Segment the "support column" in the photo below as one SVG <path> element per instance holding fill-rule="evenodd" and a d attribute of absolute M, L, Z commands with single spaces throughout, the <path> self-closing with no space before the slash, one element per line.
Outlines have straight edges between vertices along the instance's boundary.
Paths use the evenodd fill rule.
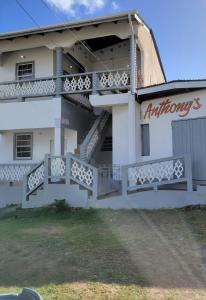
<path fill-rule="evenodd" d="M 128 140 L 129 158 L 129 163 L 136 163 L 137 161 L 137 143 L 136 128 L 137 130 L 136 116 L 137 112 L 136 111 L 136 104 L 135 95 L 131 95 L 130 99 L 128 103 Z"/>
<path fill-rule="evenodd" d="M 140 125 L 137 121 L 137 117 L 139 112 L 137 110 L 136 100 L 137 86 L 137 67 L 136 46 L 136 35 L 132 32 L 130 39 L 130 57 L 131 79 L 131 97 L 129 97 L 128 106 L 128 133 L 129 159 L 129 163 L 136 163 L 138 159 L 137 150 L 137 143 L 139 144 L 137 140 L 137 134 L 138 128 Z"/>
<path fill-rule="evenodd" d="M 131 93 L 134 94 L 136 93 L 137 87 L 137 46 L 136 35 L 132 33 L 130 37 L 130 59 L 131 77 Z"/>
<path fill-rule="evenodd" d="M 56 78 L 57 76 L 56 83 L 56 95 L 57 97 L 61 95 L 62 89 L 62 80 L 60 76 L 64 75 L 63 74 L 63 51 L 61 47 L 57 47 L 56 50 Z"/>
<path fill-rule="evenodd" d="M 3 55 L 0 51 L 0 67 L 4 66 L 3 65 Z"/>
<path fill-rule="evenodd" d="M 59 121 L 60 124 L 56 124 L 58 125 L 54 128 L 54 155 L 58 156 L 60 155 L 64 155 L 64 148 L 65 130 L 64 126 L 61 125 L 61 121 L 60 123 Z"/>

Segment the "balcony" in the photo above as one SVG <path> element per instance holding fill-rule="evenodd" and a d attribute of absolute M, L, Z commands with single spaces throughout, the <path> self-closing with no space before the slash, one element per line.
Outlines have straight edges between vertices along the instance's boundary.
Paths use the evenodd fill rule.
<path fill-rule="evenodd" d="M 4 82 L 0 83 L 0 100 L 24 99 L 25 98 L 42 97 L 68 95 L 68 96 L 78 94 L 86 95 L 95 94 L 113 93 L 128 92 L 131 88 L 131 83 L 130 76 L 131 78 L 131 73 L 130 69 L 117 69 L 115 70 L 110 70 L 94 72 L 72 74 L 70 75 L 65 75 L 57 77 L 46 77 L 23 81 L 18 81 Z"/>

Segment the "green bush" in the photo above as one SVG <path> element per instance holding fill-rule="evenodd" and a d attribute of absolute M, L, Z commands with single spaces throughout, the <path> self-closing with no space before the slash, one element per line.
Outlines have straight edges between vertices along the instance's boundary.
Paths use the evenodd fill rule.
<path fill-rule="evenodd" d="M 59 213 L 67 211 L 70 209 L 70 206 L 67 204 L 65 199 L 57 199 L 53 200 L 55 201 L 53 205 L 52 206 L 55 212 L 59 212 Z"/>

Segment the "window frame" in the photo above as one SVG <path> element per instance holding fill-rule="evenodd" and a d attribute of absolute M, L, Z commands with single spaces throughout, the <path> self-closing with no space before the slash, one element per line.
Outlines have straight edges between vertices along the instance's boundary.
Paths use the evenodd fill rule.
<path fill-rule="evenodd" d="M 16 63 L 15 77 L 17 81 L 27 81 L 35 79 L 35 61 L 28 61 L 24 62 Z M 31 78 L 29 78 L 19 79 L 18 70 L 19 66 L 23 65 L 27 65 L 30 64 L 32 65 L 32 73 Z"/>
<path fill-rule="evenodd" d="M 33 132 L 16 132 L 14 135 L 13 152 L 13 159 L 16 160 L 32 160 L 33 158 Z M 19 135 L 30 135 L 31 137 L 31 146 L 30 144 L 31 149 L 30 153 L 31 153 L 30 157 L 17 157 L 17 136 L 21 136 Z"/>
<path fill-rule="evenodd" d="M 141 156 L 144 157 L 149 157 L 151 155 L 150 142 L 150 124 L 148 123 L 144 123 L 146 124 L 141 124 Z M 147 134 L 148 139 L 147 143 L 148 145 L 148 149 L 144 149 L 145 144 L 144 142 L 144 138 L 143 133 L 144 135 L 143 128 L 145 126 L 147 126 L 148 130 L 148 136 Z"/>

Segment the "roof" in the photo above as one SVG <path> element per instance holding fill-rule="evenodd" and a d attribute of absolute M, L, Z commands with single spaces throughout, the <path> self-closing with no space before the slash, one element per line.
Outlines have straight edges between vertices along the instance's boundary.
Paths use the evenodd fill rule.
<path fill-rule="evenodd" d="M 178 94 L 185 93 L 197 90 L 206 89 L 206 79 L 198 79 L 194 80 L 178 80 L 170 81 L 165 83 L 154 85 L 149 86 L 141 88 L 138 91 L 138 98 L 140 102 L 145 101 L 151 99 L 159 98 Z"/>
<path fill-rule="evenodd" d="M 119 21 L 123 20 L 128 19 L 128 15 L 134 16 L 137 15 L 143 23 L 143 19 L 141 18 L 136 10 L 132 10 L 127 12 L 105 16 L 95 17 L 97 18 L 84 19 L 76 21 L 57 24 L 53 25 L 38 27 L 33 28 L 24 30 L 22 30 L 0 34 L 0 39 L 6 39 L 20 37 L 37 34 L 42 33 L 58 32 L 58 31 L 70 29 L 74 29 L 82 27 L 104 23 Z"/>
<path fill-rule="evenodd" d="M 140 15 L 137 10 L 134 10 L 130 11 L 117 14 L 110 15 L 108 16 L 104 16 L 88 19 L 84 19 L 76 21 L 46 26 L 23 30 L 13 32 L 9 32 L 1 34 L 0 35 L 0 40 L 10 39 L 11 40 L 15 38 L 22 37 L 27 37 L 31 35 L 40 34 L 44 35 L 46 33 L 57 32 L 61 32 L 69 29 L 71 30 L 78 29 L 82 27 L 101 24 L 103 23 L 114 22 L 124 20 L 128 20 L 128 15 L 129 15 L 138 22 L 144 24 L 150 32 L 154 45 L 158 58 L 161 68 L 165 80 L 166 82 L 166 78 L 164 70 L 159 51 L 154 35 L 152 30 L 143 19 Z"/>

